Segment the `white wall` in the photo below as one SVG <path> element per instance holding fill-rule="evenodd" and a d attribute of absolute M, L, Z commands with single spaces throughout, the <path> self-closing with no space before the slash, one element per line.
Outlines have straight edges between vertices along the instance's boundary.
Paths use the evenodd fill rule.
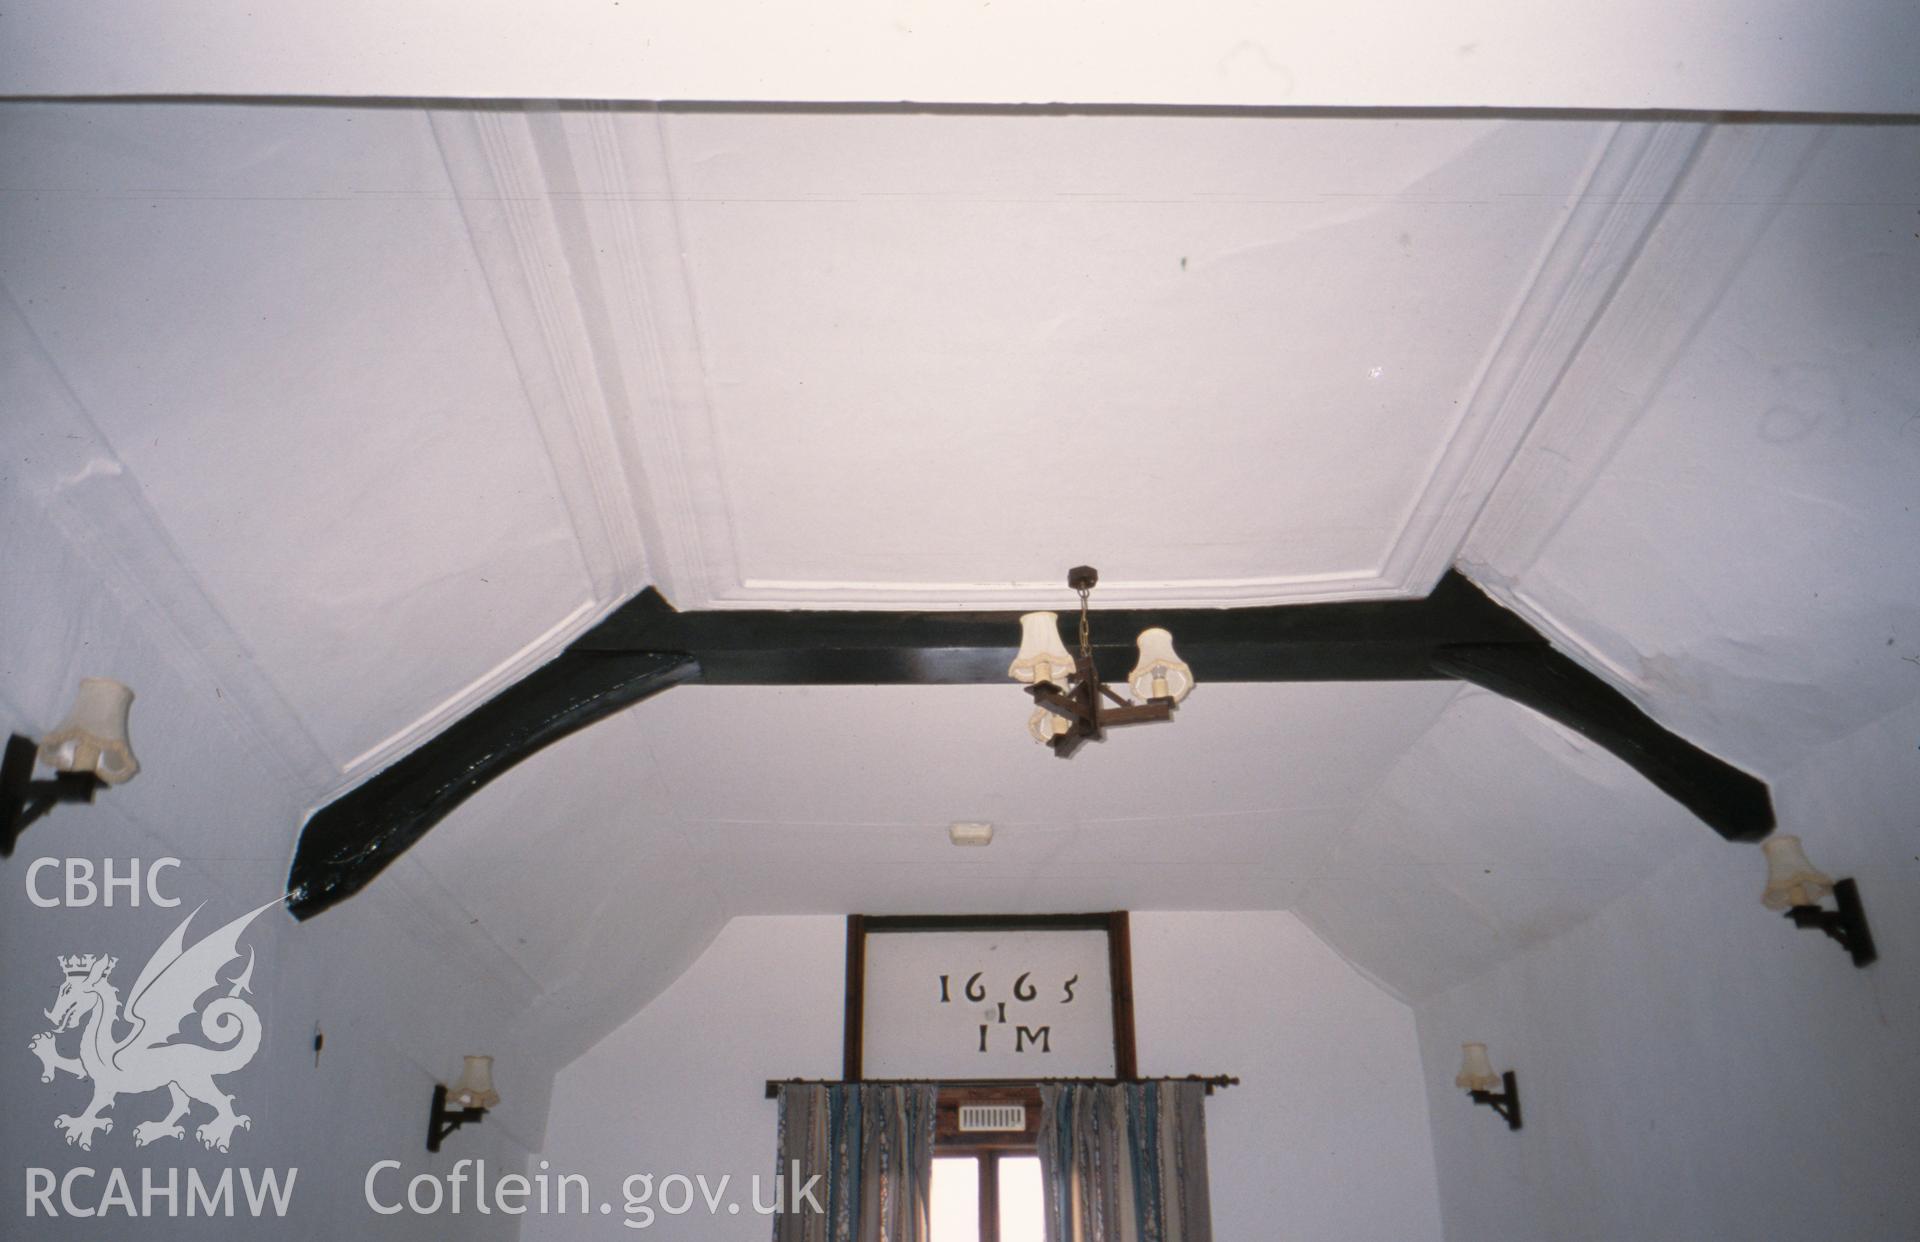
<path fill-rule="evenodd" d="M 1920 1236 L 1920 970 L 1920 845 L 1912 818 L 1920 785 L 1920 712 L 1909 710 L 1834 743 L 1774 783 L 1784 830 L 1799 832 L 1818 867 L 1857 878 L 1881 957 L 1857 971 L 1838 946 L 1761 908 L 1764 863 L 1757 848 L 1718 843 L 1704 833 L 1690 851 L 1583 926 L 1417 1006 L 1447 1237 L 1458 1242 L 1625 1239 L 1647 1242 L 1810 1236 L 1853 1242 Z M 1450 1085 L 1465 1040 L 1485 1040 L 1498 1068 L 1517 1071 L 1526 1127 L 1516 1134 Z"/>
<path fill-rule="evenodd" d="M 1634 362 L 1570 373 L 1540 424 L 1566 430 L 1529 448 L 1606 461 L 1606 472 L 1562 475 L 1560 492 L 1580 496 L 1561 520 L 1530 535 L 1513 522 L 1493 523 L 1467 543 L 1468 567 L 1671 729 L 1769 781 L 1782 831 L 1801 834 L 1816 865 L 1858 878 L 1882 957 L 1857 972 L 1835 945 L 1761 908 L 1762 856 L 1689 823 L 1664 834 L 1678 853 L 1589 921 L 1417 1004 L 1448 1236 L 1466 1242 L 1506 1239 L 1890 1238 L 1920 1236 L 1920 971 L 1920 838 L 1913 809 L 1920 803 L 1920 579 L 1913 571 L 1920 441 L 1913 415 L 1920 384 L 1920 291 L 1908 261 L 1891 261 L 1886 238 L 1909 234 L 1920 177 L 1920 130 L 1876 125 L 1809 134 L 1786 127 L 1717 130 L 1714 144 L 1806 143 L 1790 183 L 1751 163 L 1723 197 L 1746 205 L 1715 232 L 1752 238 L 1750 254 L 1716 283 L 1660 290 L 1668 330 L 1659 348 L 1613 351 L 1669 360 L 1636 375 Z M 1648 839 L 1655 821 L 1623 806 L 1614 833 L 1591 806 L 1541 807 L 1516 821 L 1502 869 L 1525 866 L 1530 835 L 1566 841 Z M 1527 1129 L 1512 1135 L 1450 1086 L 1461 1042 L 1471 1038 L 1519 1073 Z M 1600 394 L 1645 406 L 1641 417 L 1617 443 L 1592 436 L 1584 413 L 1602 408 Z M 1678 203 L 1649 241 L 1650 256 L 1682 242 L 1708 246 L 1697 216 Z M 1634 270 L 1614 307 L 1634 308 L 1674 270 L 1656 261 Z"/>
<path fill-rule="evenodd" d="M 371 1161 L 392 1156 L 412 1170 L 445 1169 L 459 1156 L 484 1156 L 497 1168 L 520 1165 L 540 1141 L 552 1068 L 504 1038 L 506 992 L 488 981 L 489 964 L 430 915 L 430 902 L 402 880 L 376 885 L 345 908 L 298 926 L 279 907 L 262 913 L 242 941 L 256 952 L 251 998 L 262 1018 L 263 1044 L 249 1065 L 219 1080 L 251 1122 L 224 1154 L 203 1149 L 191 1131 L 211 1114 L 196 1106 L 183 1137 L 136 1148 L 133 1127 L 166 1112 L 166 1092 L 121 1096 L 107 1115 L 115 1123 L 87 1152 L 66 1144 L 52 1119 L 85 1110 L 89 1086 L 65 1074 L 46 1085 L 28 1048 L 64 979 L 54 957 L 92 952 L 120 958 L 112 977 L 124 998 L 149 955 L 197 904 L 190 939 L 280 895 L 303 807 L 296 782 L 269 757 L 219 678 L 179 639 L 180 618 L 129 591 L 113 567 L 116 550 L 90 520 L 137 504 L 137 485 L 110 465 L 57 474 L 43 468 L 55 446 L 34 437 L 32 420 L 15 410 L 0 425 L 9 474 L 0 485 L 0 634 L 0 727 L 37 737 L 59 721 L 81 675 L 113 676 L 135 687 L 131 734 L 141 773 L 88 806 L 61 806 L 26 832 L 0 868 L 0 1074 L 1 1235 L 52 1239 L 281 1238 L 321 1242 L 345 1236 L 432 1239 L 450 1235 L 446 1217 L 377 1216 L 363 1205 L 362 1182 Z M 137 1195 L 143 1168 L 189 1170 L 213 1181 L 226 1169 L 297 1169 L 286 1220 L 24 1216 L 26 1169 L 49 1169 L 57 1179 L 82 1166 L 96 1171 L 74 1184 L 83 1206 L 99 1204 L 111 1169 L 125 1170 Z M 27 870 L 38 857 L 113 859 L 118 870 L 168 855 L 183 860 L 159 885 L 179 908 L 128 905 L 44 908 L 28 900 Z M 504 1105 L 479 1128 L 455 1135 L 439 1158 L 423 1151 L 431 1084 L 454 1073 L 467 1051 L 494 1052 Z M 503 1241 L 517 1236 L 514 1220 L 461 1221 L 458 1237 Z M 316 1023 L 326 1035 L 317 1065 L 311 1045 Z M 59 887 L 41 875 L 41 894 Z"/>
<path fill-rule="evenodd" d="M 1132 924 L 1140 1068 L 1144 1074 L 1235 1073 L 1244 1082 L 1208 1101 L 1211 1181 L 1218 1238 L 1408 1242 L 1440 1236 L 1434 1177 L 1410 1011 L 1364 980 L 1286 913 L 1135 913 Z M 844 918 L 736 917 L 685 975 L 556 1079 L 546 1155 L 555 1172 L 586 1173 L 597 1197 L 619 1202 L 619 1183 L 629 1173 L 729 1175 L 736 1186 L 771 1171 L 777 1109 L 761 1091 L 765 1078 L 839 1076 L 845 933 Z M 524 1235 L 529 1241 L 619 1236 L 619 1210 L 611 1217 L 530 1217 Z M 760 1218 L 711 1217 L 698 1208 L 672 1224 L 675 1239 L 759 1237 L 766 1231 Z"/>
<path fill-rule="evenodd" d="M 1353 970 L 1290 913 L 1135 913 L 1132 932 L 1140 1069 L 1143 1074 L 1234 1073 L 1243 1084 L 1211 1098 L 1207 1109 L 1216 1238 L 1311 1242 L 1413 1242 L 1438 1236 L 1434 1164 L 1426 1133 L 1410 1010 Z"/>

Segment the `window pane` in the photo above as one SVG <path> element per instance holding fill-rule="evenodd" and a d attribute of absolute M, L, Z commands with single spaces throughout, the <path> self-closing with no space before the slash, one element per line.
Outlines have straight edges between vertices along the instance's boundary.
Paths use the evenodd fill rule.
<path fill-rule="evenodd" d="M 930 1203 L 931 1242 L 979 1242 L 979 1161 L 973 1156 L 962 1157 L 936 1157 L 933 1161 Z"/>
<path fill-rule="evenodd" d="M 998 1162 L 999 1242 L 1043 1242 L 1043 1206 L 1040 1162 L 1038 1156 L 1003 1156 Z"/>

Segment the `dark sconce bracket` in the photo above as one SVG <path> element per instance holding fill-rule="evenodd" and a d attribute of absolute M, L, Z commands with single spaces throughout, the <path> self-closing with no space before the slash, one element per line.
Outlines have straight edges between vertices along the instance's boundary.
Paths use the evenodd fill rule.
<path fill-rule="evenodd" d="M 478 1124 L 486 1114 L 487 1109 L 475 1106 L 449 1110 L 446 1106 L 449 1089 L 443 1084 L 436 1084 L 433 1093 L 426 1149 L 431 1153 L 439 1153 L 443 1139 L 466 1124 Z"/>
<path fill-rule="evenodd" d="M 94 773 L 60 773 L 50 780 L 35 780 L 32 776 L 36 761 L 36 742 L 19 734 L 9 736 L 0 770 L 0 857 L 10 857 L 21 832 L 60 803 L 92 803 L 95 794 L 104 783 Z"/>
<path fill-rule="evenodd" d="M 1517 1089 L 1517 1078 L 1514 1071 L 1506 1071 L 1503 1076 L 1504 1091 L 1499 1093 L 1481 1090 L 1470 1090 L 1468 1093 L 1473 1103 L 1490 1107 L 1507 1122 L 1510 1131 L 1519 1131 L 1522 1127 L 1521 1105 Z"/>
<path fill-rule="evenodd" d="M 1855 967 L 1863 968 L 1877 960 L 1877 953 L 1855 882 L 1852 878 L 1844 878 L 1833 882 L 1832 891 L 1838 909 L 1830 911 L 1818 905 L 1803 905 L 1790 907 L 1784 914 L 1797 928 L 1820 930 L 1847 950 Z"/>

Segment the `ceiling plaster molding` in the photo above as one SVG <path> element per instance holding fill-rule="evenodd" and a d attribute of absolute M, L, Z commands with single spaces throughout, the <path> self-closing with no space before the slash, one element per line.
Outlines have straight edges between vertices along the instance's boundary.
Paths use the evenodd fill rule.
<path fill-rule="evenodd" d="M 990 583 L 748 579 L 714 594 L 706 606 L 715 609 L 762 609 L 784 605 L 837 610 L 917 611 L 935 608 L 996 610 L 1061 606 L 1062 580 Z M 1107 605 L 1196 608 L 1407 598 L 1423 593 L 1408 590 L 1402 582 L 1370 572 L 1265 577 L 1156 580 L 1101 579 L 1100 594 Z"/>
<path fill-rule="evenodd" d="M 647 109 L 586 104 L 567 108 L 537 107 L 434 112 L 434 127 L 541 428 L 555 459 L 556 473 L 588 546 L 596 527 L 611 532 L 619 600 L 650 584 L 676 599 L 704 599 L 713 580 L 734 581 L 730 525 L 720 489 L 706 483 L 717 471 L 693 309 L 684 266 L 662 117 Z"/>
<path fill-rule="evenodd" d="M 592 600 L 582 602 L 555 625 L 424 714 L 345 763 L 340 770 L 349 779 L 333 783 L 340 789 L 379 771 L 507 687 L 513 685 L 593 626 L 609 609 Z"/>
<path fill-rule="evenodd" d="M 1523 446 L 1524 459 L 1497 488 L 1461 553 L 1460 563 L 1489 595 L 1530 623 L 1572 661 L 1600 677 L 1657 720 L 1664 706 L 1637 668 L 1627 668 L 1583 637 L 1586 605 L 1531 580 L 1529 573 L 1647 409 L 1766 233 L 1818 148 L 1823 130 L 1806 124 L 1714 127 L 1687 175 L 1684 198 L 1666 213 L 1645 248 L 1645 261 L 1623 285 Z M 1725 211 L 1728 204 L 1746 204 L 1751 210 Z"/>
<path fill-rule="evenodd" d="M 1509 486 L 1509 474 L 1527 467 L 1520 450 L 1566 374 L 1577 361 L 1702 144 L 1709 127 L 1695 122 L 1627 122 L 1612 126 L 1499 339 L 1481 367 L 1452 435 L 1384 564 L 1381 576 L 1419 594 L 1431 588 L 1457 559 L 1490 494 Z M 1634 410 L 1617 412 L 1627 423 L 1639 414 Z"/>
<path fill-rule="evenodd" d="M 10 408 L 4 423 L 5 438 L 19 446 L 14 460 L 33 460 L 35 469 L 14 475 L 23 486 L 38 488 L 45 513 L 77 556 L 90 563 L 128 616 L 188 685 L 215 687 L 240 718 L 227 718 L 238 745 L 285 773 L 298 799 L 318 797 L 338 783 L 335 765 L 278 688 L 263 671 L 248 645 L 200 585 L 200 574 L 183 556 L 141 487 L 83 405 L 5 284 L 0 282 L 0 372 L 9 376 Z"/>
<path fill-rule="evenodd" d="M 619 601 L 648 583 L 646 546 L 602 382 L 602 361 L 595 353 L 575 288 L 583 273 L 571 260 L 560 229 L 534 129 L 537 117 L 552 117 L 552 111 L 495 107 L 429 111 L 433 131 L 525 391 L 528 407 L 549 457 L 598 599 L 603 605 Z"/>
<path fill-rule="evenodd" d="M 743 577 L 734 554 L 730 518 L 723 503 L 709 520 L 728 532 L 726 547 L 709 556 L 706 591 L 675 598 L 692 598 L 689 608 L 749 610 L 788 607 L 831 610 L 920 611 L 932 609 L 1020 609 L 1058 606 L 1062 590 L 1060 580 L 997 582 L 800 579 Z M 1324 603 L 1418 597 L 1433 584 L 1413 585 L 1369 567 L 1346 572 L 1205 579 L 1152 579 L 1102 578 L 1101 595 L 1108 606 L 1130 605 L 1179 608 L 1250 607 L 1305 603 Z"/>
<path fill-rule="evenodd" d="M 1770 226 L 1819 142 L 1820 128 L 1806 125 L 1709 126 L 1683 181 L 1651 223 L 1642 252 L 1618 286 L 1522 443 L 1517 461 L 1496 487 L 1463 546 L 1460 562 L 1497 594 L 1534 564 L 1660 391 L 1666 378 Z M 1514 598 L 1508 601 L 1560 637 L 1565 628 Z M 1725 210 L 1735 204 L 1751 205 L 1752 211 Z"/>
<path fill-rule="evenodd" d="M 581 287 L 591 307 L 586 321 L 619 415 L 616 437 L 632 477 L 644 481 L 648 538 L 656 586 L 671 598 L 707 598 L 717 583 L 737 582 L 737 554 L 708 393 L 696 312 L 685 261 L 665 117 L 657 111 L 638 112 L 601 105 L 536 124 L 549 169 L 586 169 L 595 193 L 576 190 L 562 215 L 563 243 L 576 258 L 575 273 L 591 273 Z"/>
<path fill-rule="evenodd" d="M 325 792 L 334 794 L 373 775 L 548 661 L 617 605 L 650 583 L 647 549 L 626 467 L 629 457 L 607 405 L 602 366 L 575 290 L 579 277 L 558 223 L 534 125 L 554 112 L 503 107 L 428 111 L 429 121 L 497 314 L 592 585 L 593 597 L 578 603 L 548 630 L 402 728 L 339 766 Z"/>

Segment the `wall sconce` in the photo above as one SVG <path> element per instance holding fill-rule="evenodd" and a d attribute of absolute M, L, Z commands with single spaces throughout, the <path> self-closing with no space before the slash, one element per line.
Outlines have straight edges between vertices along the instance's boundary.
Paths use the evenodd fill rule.
<path fill-rule="evenodd" d="M 1796 835 L 1775 835 L 1760 843 L 1768 864 L 1768 881 L 1761 898 L 1765 908 L 1784 912 L 1797 928 L 1820 930 L 1847 950 L 1856 968 L 1863 968 L 1878 958 L 1854 879 L 1846 878 L 1836 881 L 1814 868 L 1807 858 Z M 1829 912 L 1818 903 L 1830 892 L 1835 898 L 1837 909 Z"/>
<path fill-rule="evenodd" d="M 1521 1108 L 1517 1090 L 1517 1079 L 1513 1070 L 1498 1075 L 1492 1070 L 1485 1045 L 1481 1043 L 1464 1043 L 1463 1048 L 1463 1064 L 1455 1080 L 1456 1086 L 1466 1089 L 1474 1103 L 1489 1106 L 1507 1121 L 1509 1130 L 1516 1131 L 1522 1127 Z M 1500 1086 L 1505 1089 L 1496 1093 L 1495 1086 Z"/>
<path fill-rule="evenodd" d="M 433 1094 L 427 1143 L 428 1152 L 439 1153 L 443 1138 L 467 1124 L 478 1124 L 488 1110 L 499 1104 L 500 1097 L 493 1087 L 491 1076 L 492 1056 L 465 1055 L 461 1077 L 452 1087 L 436 1083 Z"/>
<path fill-rule="evenodd" d="M 32 740 L 16 733 L 9 737 L 0 769 L 0 857 L 10 857 L 20 832 L 59 803 L 90 803 L 100 785 L 124 783 L 140 770 L 128 744 L 127 723 L 133 692 L 121 683 L 102 678 L 85 678 L 67 718 L 36 747 Z M 33 780 L 36 759 L 58 773 L 52 780 Z"/>

